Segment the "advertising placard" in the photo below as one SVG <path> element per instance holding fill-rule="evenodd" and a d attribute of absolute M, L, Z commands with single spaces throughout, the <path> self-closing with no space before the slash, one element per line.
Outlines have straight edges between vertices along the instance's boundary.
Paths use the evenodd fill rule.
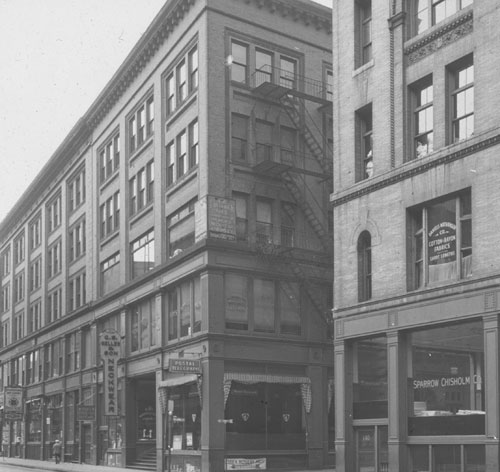
<path fill-rule="evenodd" d="M 116 330 L 108 329 L 101 333 L 99 341 L 101 358 L 104 364 L 104 415 L 109 416 L 114 416 L 118 415 L 118 372 L 117 363 L 121 356 L 121 339 L 119 334 Z"/>
<path fill-rule="evenodd" d="M 226 470 L 262 470 L 266 469 L 266 458 L 226 458 Z"/>
<path fill-rule="evenodd" d="M 200 360 L 194 359 L 169 359 L 169 372 L 195 373 L 201 373 L 201 364 Z"/>
<path fill-rule="evenodd" d="M 5 387 L 4 392 L 4 419 L 9 420 L 21 420 L 23 415 L 23 391 L 21 387 Z"/>

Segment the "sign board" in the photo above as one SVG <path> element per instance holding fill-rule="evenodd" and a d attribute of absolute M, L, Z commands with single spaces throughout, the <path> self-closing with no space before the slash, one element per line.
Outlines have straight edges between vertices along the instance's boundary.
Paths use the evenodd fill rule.
<path fill-rule="evenodd" d="M 77 410 L 77 421 L 95 421 L 96 417 L 96 410 L 94 405 L 78 405 Z"/>
<path fill-rule="evenodd" d="M 436 265 L 456 261 L 456 226 L 453 222 L 443 221 L 435 225 L 430 231 L 428 239 L 429 265 Z"/>
<path fill-rule="evenodd" d="M 21 420 L 23 415 L 23 391 L 21 387 L 5 387 L 4 392 L 4 418 L 7 420 Z"/>
<path fill-rule="evenodd" d="M 228 458 L 225 460 L 226 464 L 225 470 L 266 470 L 266 458 Z"/>
<path fill-rule="evenodd" d="M 109 416 L 114 416 L 118 415 L 118 368 L 117 364 L 121 356 L 121 339 L 119 334 L 116 330 L 108 329 L 101 332 L 99 340 L 100 352 L 104 365 L 104 415 Z"/>
<path fill-rule="evenodd" d="M 185 359 L 169 359 L 169 372 L 195 373 L 201 373 L 201 361 L 196 359 Z"/>
<path fill-rule="evenodd" d="M 235 200 L 210 195 L 201 200 L 200 198 L 195 207 L 195 241 L 201 240 L 207 237 L 235 241 L 236 239 L 236 219 Z"/>

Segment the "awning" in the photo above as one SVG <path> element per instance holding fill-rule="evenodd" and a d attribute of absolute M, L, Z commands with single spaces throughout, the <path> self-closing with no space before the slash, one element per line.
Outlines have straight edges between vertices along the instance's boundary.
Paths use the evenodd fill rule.
<path fill-rule="evenodd" d="M 202 376 L 199 374 L 190 374 L 188 375 L 183 375 L 178 377 L 174 377 L 163 380 L 159 382 L 158 386 L 159 398 L 162 410 L 162 412 L 166 412 L 168 397 L 168 389 L 171 388 L 184 385 L 191 383 L 196 383 L 199 397 L 200 401 L 200 406 L 202 406 Z"/>
<path fill-rule="evenodd" d="M 309 377 L 262 374 L 230 373 L 224 373 L 224 405 L 226 405 L 230 391 L 232 382 L 236 381 L 240 383 L 248 383 L 246 384 L 261 383 L 299 384 L 300 386 L 303 403 L 306 412 L 310 413 L 312 404 L 311 381 Z"/>

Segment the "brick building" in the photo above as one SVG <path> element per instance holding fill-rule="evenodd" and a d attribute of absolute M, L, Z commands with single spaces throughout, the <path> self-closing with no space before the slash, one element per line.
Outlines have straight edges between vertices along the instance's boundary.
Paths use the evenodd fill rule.
<path fill-rule="evenodd" d="M 333 9 L 334 192 L 331 199 L 334 209 L 334 286 L 336 457 L 338 472 L 385 471 L 498 471 L 500 426 L 499 409 L 499 281 L 500 255 L 498 248 L 500 220 L 494 209 L 500 196 L 498 158 L 500 138 L 499 32 L 500 12 L 497 0 L 403 1 L 338 0 Z"/>
<path fill-rule="evenodd" d="M 307 0 L 168 0 L 114 76 L 0 225 L 0 389 L 3 393 L 2 434 L 5 453 L 33 459 L 47 460 L 54 439 L 62 439 L 64 460 L 112 466 L 141 465 L 156 470 L 222 470 L 224 457 L 230 466 L 279 468 L 322 467 L 334 461 L 332 351 L 328 320 L 331 307 L 331 220 L 328 208 L 332 189 L 331 148 L 332 113 L 331 10 Z"/>

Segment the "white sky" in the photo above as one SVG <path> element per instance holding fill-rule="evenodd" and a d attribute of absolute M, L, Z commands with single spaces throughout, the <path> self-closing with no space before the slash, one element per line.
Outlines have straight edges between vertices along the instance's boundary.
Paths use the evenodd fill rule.
<path fill-rule="evenodd" d="M 0 0 L 0 223 L 70 131 L 87 110 L 131 50 L 166 0 Z M 316 0 L 320 3 L 331 6 L 331 0 Z"/>

